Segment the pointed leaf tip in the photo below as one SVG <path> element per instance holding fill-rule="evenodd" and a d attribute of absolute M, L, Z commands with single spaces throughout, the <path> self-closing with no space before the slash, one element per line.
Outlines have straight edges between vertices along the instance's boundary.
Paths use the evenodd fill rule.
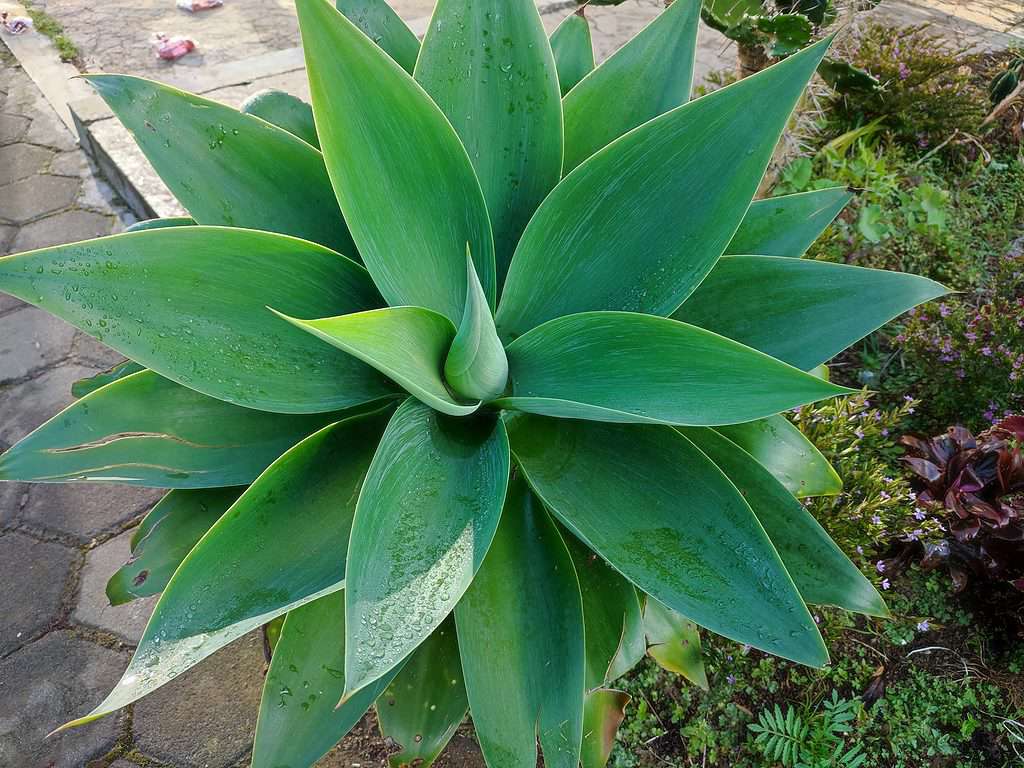
<path fill-rule="evenodd" d="M 467 243 L 467 289 L 465 310 L 457 333 L 446 358 L 444 369 L 447 384 L 458 394 L 470 400 L 491 400 L 501 395 L 507 384 L 509 367 L 505 351 L 498 337 L 490 307 L 480 282 Z"/>

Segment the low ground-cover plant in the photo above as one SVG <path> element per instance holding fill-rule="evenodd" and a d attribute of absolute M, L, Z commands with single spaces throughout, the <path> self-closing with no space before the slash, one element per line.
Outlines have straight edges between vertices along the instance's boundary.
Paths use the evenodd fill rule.
<path fill-rule="evenodd" d="M 912 533 L 928 539 L 943 535 L 946 513 L 916 501 L 903 463 L 899 437 L 920 404 L 911 401 L 894 410 L 882 409 L 860 397 L 803 408 L 797 420 L 846 479 L 843 495 L 812 500 L 811 510 L 859 566 L 884 590 L 893 618 L 877 622 L 838 609 L 814 608 L 813 616 L 833 652 L 833 662 L 823 670 L 804 668 L 714 636 L 705 638 L 702 651 L 710 689 L 688 685 L 649 662 L 639 665 L 621 685 L 635 699 L 612 759 L 619 768 L 672 764 L 737 768 L 763 768 L 775 753 L 765 754 L 750 727 L 779 705 L 784 721 L 790 709 L 806 723 L 823 717 L 834 690 L 840 702 L 861 702 L 845 750 L 857 744 L 868 757 L 863 765 L 914 768 L 940 764 L 977 768 L 1016 765 L 1010 732 L 1024 713 L 1024 691 L 1019 682 L 1024 657 L 1019 641 L 1005 642 L 963 602 L 951 599 L 951 582 L 943 570 L 923 571 L 915 561 L 907 569 L 887 568 L 885 551 L 894 538 L 907 540 Z"/>
<path fill-rule="evenodd" d="M 836 93 L 825 116 L 833 137 L 879 120 L 893 140 L 910 147 L 929 150 L 948 139 L 957 131 L 975 132 L 988 110 L 988 97 L 985 86 L 967 64 L 966 51 L 951 45 L 947 39 L 923 26 L 896 28 L 887 23 L 871 22 L 855 38 L 845 53 L 853 64 L 874 76 L 879 82 L 879 88 Z"/>
<path fill-rule="evenodd" d="M 843 188 L 750 203 L 785 123 L 827 47 L 827 40 L 735 85 L 688 103 L 699 8 L 681 0 L 560 98 L 559 73 L 535 4 L 440 0 L 422 47 L 384 3 L 298 1 L 312 107 L 285 96 L 256 98 L 241 111 L 144 79 L 109 74 L 88 76 L 192 217 L 148 223 L 131 233 L 0 258 L 0 288 L 72 322 L 133 361 L 76 389 L 82 398 L 0 457 L 0 480 L 117 482 L 170 489 L 139 528 L 131 560 L 107 588 L 114 602 L 162 593 L 121 683 L 93 712 L 67 725 L 81 725 L 140 699 L 241 635 L 285 615 L 265 684 L 253 755 L 254 766 L 311 765 L 375 703 L 382 730 L 403 746 L 400 762 L 433 761 L 468 710 L 490 766 L 533 766 L 539 742 L 548 766 L 602 765 L 628 697 L 607 687 L 645 654 L 701 682 L 693 660 L 696 626 L 803 664 L 821 666 L 828 656 L 806 602 L 885 616 L 882 598 L 796 499 L 839 491 L 836 472 L 781 412 L 849 392 L 809 372 L 889 319 L 946 291 L 926 278 L 798 258 L 849 199 Z"/>
<path fill-rule="evenodd" d="M 934 306 L 919 309 L 911 315 L 894 341 L 902 353 L 907 372 L 904 378 L 920 398 L 928 403 L 927 420 L 920 423 L 920 429 L 935 429 L 939 425 L 957 422 L 974 429 L 982 429 L 1012 413 L 1024 411 L 1024 251 L 1019 244 L 996 259 L 989 279 L 983 287 L 973 292 L 951 296 Z"/>

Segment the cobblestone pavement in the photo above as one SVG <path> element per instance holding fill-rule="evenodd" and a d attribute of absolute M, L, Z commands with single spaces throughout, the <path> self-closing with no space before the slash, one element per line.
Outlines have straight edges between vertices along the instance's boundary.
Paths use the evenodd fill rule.
<path fill-rule="evenodd" d="M 223 7 L 193 14 L 179 9 L 173 0 L 34 0 L 33 5 L 58 19 L 81 52 L 85 71 L 118 71 L 158 78 L 167 78 L 199 68 L 212 72 L 217 65 L 297 46 L 300 42 L 293 0 L 225 0 Z M 587 12 L 594 25 L 595 46 L 599 59 L 603 58 L 653 18 L 664 5 L 663 0 L 627 0 L 621 7 L 591 7 Z M 197 50 L 174 63 L 159 60 L 154 56 L 153 35 L 158 32 L 184 35 L 196 40 Z M 409 23 L 429 17 L 435 0 L 392 0 L 391 4 Z M 551 11 L 545 19 L 551 29 L 569 12 L 571 0 L 565 8 Z"/>

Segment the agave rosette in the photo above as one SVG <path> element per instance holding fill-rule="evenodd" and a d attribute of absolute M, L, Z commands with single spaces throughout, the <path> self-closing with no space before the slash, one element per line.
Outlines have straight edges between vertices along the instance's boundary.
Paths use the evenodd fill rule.
<path fill-rule="evenodd" d="M 422 46 L 384 2 L 298 0 L 313 107 L 283 94 L 253 99 L 241 111 L 137 77 L 89 76 L 191 217 L 147 223 L 136 232 L 0 258 L 0 289 L 55 313 L 131 359 L 125 366 L 75 386 L 79 400 L 0 457 L 0 480 L 113 482 L 170 489 L 135 535 L 133 558 L 107 586 L 113 603 L 162 593 L 124 678 L 82 724 L 136 701 L 241 635 L 286 615 L 264 688 L 252 765 L 311 765 L 375 703 L 383 730 L 403 746 L 398 762 L 434 759 L 468 710 L 490 766 L 534 766 L 538 739 L 547 765 L 600 765 L 627 697 L 607 687 L 645 654 L 705 685 L 696 626 L 798 662 L 821 666 L 828 658 L 806 602 L 884 616 L 883 601 L 795 497 L 839 492 L 837 475 L 781 412 L 847 391 L 809 372 L 892 317 L 945 291 L 924 278 L 799 259 L 850 197 L 842 188 L 751 202 L 781 131 L 829 43 L 818 43 L 757 75 L 689 103 L 699 1 L 679 0 L 597 69 L 583 30 L 557 32 L 558 62 L 572 62 L 563 99 L 556 61 L 533 0 L 440 0 Z"/>

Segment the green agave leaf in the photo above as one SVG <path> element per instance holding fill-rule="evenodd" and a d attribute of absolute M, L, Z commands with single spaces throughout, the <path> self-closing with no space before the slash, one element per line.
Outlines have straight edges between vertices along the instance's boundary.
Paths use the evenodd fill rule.
<path fill-rule="evenodd" d="M 160 593 L 164 589 L 177 568 L 199 540 L 237 499 L 244 489 L 240 488 L 218 488 L 195 490 L 175 490 L 168 493 L 148 514 L 133 536 L 131 558 L 108 580 L 106 594 L 112 606 Z"/>
<path fill-rule="evenodd" d="M 737 489 L 709 458 L 676 430 L 658 425 L 624 425 L 518 416 L 507 420 L 515 460 L 534 491 L 572 532 L 644 592 L 714 632 L 794 661 L 818 667 L 827 662 L 827 653 L 817 629 L 769 539 Z"/>
<path fill-rule="evenodd" d="M 702 656 L 700 635 L 697 625 L 680 614 L 665 606 L 654 598 L 647 596 L 644 608 L 643 620 L 648 644 L 647 652 L 662 668 L 683 676 L 688 680 L 703 689 L 708 691 L 709 685 Z"/>
<path fill-rule="evenodd" d="M 269 649 L 271 657 L 280 638 L 283 627 L 287 614 L 277 617 L 264 624 L 262 630 L 264 635 L 265 645 L 265 650 Z"/>
<path fill-rule="evenodd" d="M 725 250 L 725 255 L 740 255 L 753 254 L 784 257 L 800 257 L 825 230 L 854 196 L 846 188 L 836 187 L 758 200 L 752 203 L 731 241 Z"/>
<path fill-rule="evenodd" d="M 468 153 L 483 192 L 493 231 L 498 286 L 502 283 L 515 247 L 530 217 L 560 178 L 562 165 L 562 112 L 555 64 L 535 0 L 438 0 L 416 64 L 415 78 L 450 120 Z"/>
<path fill-rule="evenodd" d="M 496 333 L 492 314 L 477 276 L 470 256 L 467 252 L 467 279 L 468 287 L 465 309 L 460 326 L 448 352 L 444 367 L 445 380 L 455 392 L 471 400 L 490 400 L 500 395 L 505 388 L 508 378 L 508 363 L 506 353 Z"/>
<path fill-rule="evenodd" d="M 587 694 L 584 707 L 584 732 L 580 763 L 581 768 L 604 768 L 611 755 L 618 729 L 625 717 L 625 709 L 632 698 L 624 692 L 611 689 L 600 689 Z"/>
<path fill-rule="evenodd" d="M 497 533 L 485 562 L 455 611 L 461 658 L 474 727 L 489 768 L 523 768 L 536 765 L 538 738 L 547 768 L 577 768 L 580 760 L 585 679 L 583 612 L 579 588 L 572 562 L 559 532 L 543 508 L 521 480 L 513 476 Z"/>
<path fill-rule="evenodd" d="M 265 89 L 253 94 L 244 101 L 240 107 L 241 113 L 255 115 L 301 139 L 319 150 L 319 142 L 316 130 L 311 106 L 306 102 L 284 91 L 275 89 Z"/>
<path fill-rule="evenodd" d="M 449 614 L 472 580 L 491 543 L 501 512 L 509 476 L 509 448 L 503 422 L 491 416 L 456 419 L 444 416 L 411 398 L 400 406 L 388 425 L 362 488 L 348 550 L 346 688 L 352 692 L 384 675 L 408 656 Z"/>
<path fill-rule="evenodd" d="M 870 582 L 846 556 L 802 504 L 749 454 L 725 437 L 712 430 L 681 428 L 681 432 L 708 456 L 729 478 L 742 494 L 766 531 L 803 598 L 808 603 L 837 606 L 855 612 L 884 617 L 889 615 L 881 597 Z"/>
<path fill-rule="evenodd" d="M 448 415 L 466 415 L 474 412 L 480 404 L 463 404 L 456 400 L 449 392 L 441 373 L 445 358 L 455 336 L 455 328 L 445 316 L 421 307 L 393 307 L 315 320 L 300 320 L 281 314 L 284 319 L 331 345 L 347 352 L 386 375 L 424 403 Z"/>
<path fill-rule="evenodd" d="M 420 49 L 420 43 L 416 36 L 385 0 L 336 0 L 335 7 L 369 38 L 409 73 L 413 73 Z"/>
<path fill-rule="evenodd" d="M 708 273 L 733 236 L 748 207 L 790 113 L 826 48 L 827 39 L 755 75 L 669 112 L 628 133 L 567 176 L 543 202 L 524 233 L 509 272 L 496 320 L 502 338 L 513 338 L 551 318 L 588 310 L 627 310 L 667 316 L 677 309 Z M 570 98 L 600 72 L 600 67 L 569 94 Z M 603 111 L 623 96 L 617 93 L 601 103 Z M 678 0 L 664 15 L 691 1 Z"/>
<path fill-rule="evenodd" d="M 740 422 L 759 418 L 799 405 L 850 392 L 723 337 L 674 320 L 633 313 L 595 312 L 567 316 L 548 322 L 516 340 L 507 349 L 510 364 L 511 396 L 494 401 L 501 408 L 554 416 L 605 421 L 711 425 Z"/>
<path fill-rule="evenodd" d="M 581 7 L 563 21 L 551 35 L 550 41 L 560 86 L 560 91 L 563 96 L 595 68 L 595 60 L 589 24 L 584 15 L 584 9 Z"/>
<path fill-rule="evenodd" d="M 97 390 L 66 408 L 0 456 L 0 479 L 42 482 L 86 481 L 169 488 L 206 488 L 248 484 L 285 451 L 316 430 L 347 415 L 339 412 L 307 415 L 272 414 L 232 405 L 206 396 L 144 370 Z"/>
<path fill-rule="evenodd" d="M 588 691 L 597 689 L 625 674 L 643 658 L 646 648 L 641 608 L 635 588 L 615 570 L 573 536 L 564 536 L 565 541 L 573 560 L 580 586 L 585 624 L 586 658 L 586 686 Z"/>
<path fill-rule="evenodd" d="M 335 200 L 321 154 L 305 141 L 255 116 L 245 114 L 223 104 L 146 79 L 124 75 L 98 74 L 84 76 L 128 129 L 162 180 L 199 224 L 252 228 L 288 234 L 325 245 L 357 260 L 358 255 Z"/>
<path fill-rule="evenodd" d="M 118 235 L 0 258 L 0 289 L 52 313 L 140 364 L 174 381 L 218 399 L 256 409 L 288 413 L 327 412 L 387 397 L 395 388 L 366 365 L 290 326 L 265 309 L 268 304 L 293 315 L 319 317 L 380 307 L 381 300 L 364 268 L 338 254 L 309 242 L 268 232 L 196 225 Z"/>
<path fill-rule="evenodd" d="M 811 260 L 762 256 L 724 256 L 692 296 L 673 314 L 673 318 L 719 333 L 807 371 L 814 368 L 889 321 L 917 305 L 948 293 L 948 289 L 932 280 L 914 275 Z"/>
<path fill-rule="evenodd" d="M 190 217 L 185 216 L 179 217 L 156 218 L 147 220 L 139 221 L 126 228 L 125 232 L 136 232 L 164 228 L 186 226 L 193 226 L 197 223 Z"/>
<path fill-rule="evenodd" d="M 298 0 L 297 6 L 316 122 L 327 166 L 339 202 L 367 267 L 388 304 L 427 307 L 457 323 L 464 309 L 466 288 L 463 255 L 469 242 L 479 277 L 491 304 L 495 289 L 494 247 L 486 204 L 468 155 L 442 111 L 407 73 L 325 0 Z"/>
<path fill-rule="evenodd" d="M 568 173 L 589 157 L 627 132 L 652 119 L 687 102 L 690 97 L 696 49 L 700 0 L 680 0 L 670 6 L 621 48 L 588 75 L 566 95 L 563 104 L 565 119 L 565 155 L 564 174 Z"/>
<path fill-rule="evenodd" d="M 343 591 L 337 591 L 289 611 L 264 684 L 250 768 L 279 768 L 283 766 L 310 767 L 352 729 L 390 680 L 393 674 L 366 688 L 336 710 L 335 705 L 344 687 L 345 616 Z"/>
<path fill-rule="evenodd" d="M 377 700 L 377 715 L 382 734 L 401 745 L 401 751 L 390 756 L 389 761 L 393 768 L 405 766 L 430 766 L 445 747 L 466 715 L 468 706 L 454 621 L 450 616 L 416 649 L 402 670 Z"/>
<path fill-rule="evenodd" d="M 771 473 L 784 487 L 798 498 L 826 495 L 836 495 L 842 491 L 842 481 L 828 461 L 794 424 L 780 413 L 763 419 L 740 424 L 715 427 L 717 431 L 738 445 Z"/>
<path fill-rule="evenodd" d="M 127 360 L 105 371 L 90 377 L 81 379 L 73 383 L 71 387 L 72 397 L 81 398 L 109 384 L 146 369 L 133 361 Z"/>
<path fill-rule="evenodd" d="M 357 494 L 384 426 L 384 411 L 335 423 L 306 438 L 271 465 L 201 539 L 178 568 L 160 598 L 137 649 L 117 686 L 92 713 L 67 723 L 61 729 L 84 724 L 119 709 L 164 685 L 225 645 L 278 616 L 344 587 L 346 551 Z"/>

